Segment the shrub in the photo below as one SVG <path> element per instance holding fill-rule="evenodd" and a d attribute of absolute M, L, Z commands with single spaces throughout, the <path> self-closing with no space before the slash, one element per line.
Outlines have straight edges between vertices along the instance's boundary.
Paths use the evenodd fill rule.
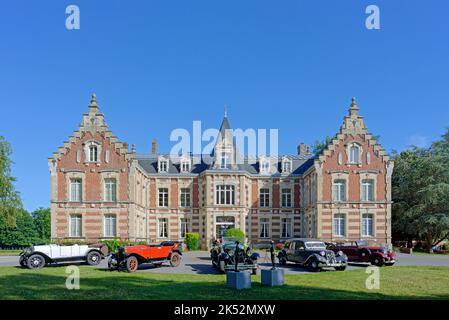
<path fill-rule="evenodd" d="M 199 234 L 197 233 L 186 233 L 186 235 L 185 242 L 188 249 L 189 250 L 198 250 L 199 248 Z"/>
<path fill-rule="evenodd" d="M 128 246 L 130 244 L 129 241 L 125 240 L 116 239 L 113 239 L 109 240 L 103 240 L 99 242 L 109 247 L 108 248 L 109 252 L 113 252 L 117 250 L 120 247 Z"/>
<path fill-rule="evenodd" d="M 226 237 L 232 237 L 241 242 L 242 243 L 246 242 L 245 241 L 245 235 L 243 231 L 237 228 L 233 228 L 226 230 L 226 231 L 224 235 Z"/>

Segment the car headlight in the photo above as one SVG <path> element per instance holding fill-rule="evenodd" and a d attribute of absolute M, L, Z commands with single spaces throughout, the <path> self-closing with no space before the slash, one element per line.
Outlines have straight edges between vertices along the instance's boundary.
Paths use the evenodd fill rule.
<path fill-rule="evenodd" d="M 320 255 L 324 257 L 325 255 L 325 251 L 321 251 L 320 254 Z"/>
<path fill-rule="evenodd" d="M 337 256 L 342 256 L 345 254 L 341 251 L 338 251 L 337 254 Z"/>

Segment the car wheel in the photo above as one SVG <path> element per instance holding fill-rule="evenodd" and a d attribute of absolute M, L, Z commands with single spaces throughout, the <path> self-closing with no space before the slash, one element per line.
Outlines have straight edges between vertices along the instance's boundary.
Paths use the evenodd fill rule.
<path fill-rule="evenodd" d="M 132 256 L 126 259 L 126 268 L 128 272 L 133 272 L 137 271 L 138 267 L 138 261 L 136 257 Z"/>
<path fill-rule="evenodd" d="M 220 260 L 219 263 L 219 270 L 223 273 L 225 273 L 225 262 L 222 260 Z"/>
<path fill-rule="evenodd" d="M 93 266 L 100 264 L 101 260 L 101 256 L 98 252 L 92 251 L 88 253 L 86 259 L 87 264 Z"/>
<path fill-rule="evenodd" d="M 20 256 L 19 261 L 20 266 L 25 267 L 26 267 L 26 264 L 24 256 Z"/>
<path fill-rule="evenodd" d="M 375 256 L 371 258 L 371 264 L 379 267 L 383 265 L 384 261 L 379 257 L 377 256 Z"/>
<path fill-rule="evenodd" d="M 308 263 L 308 267 L 309 271 L 313 272 L 317 272 L 320 271 L 320 268 L 317 261 L 313 259 L 314 260 L 312 260 Z"/>
<path fill-rule="evenodd" d="M 170 259 L 170 263 L 171 267 L 178 267 L 180 265 L 181 261 L 181 257 L 178 253 L 174 252 L 173 254 L 172 252 Z"/>
<path fill-rule="evenodd" d="M 45 260 L 45 259 L 42 255 L 38 254 L 32 254 L 28 259 L 27 264 L 28 268 L 33 269 L 39 269 L 44 267 L 46 263 Z"/>

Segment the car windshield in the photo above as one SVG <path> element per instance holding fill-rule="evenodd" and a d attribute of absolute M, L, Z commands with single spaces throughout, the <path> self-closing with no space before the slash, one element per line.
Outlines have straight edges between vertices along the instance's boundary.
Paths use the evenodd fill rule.
<path fill-rule="evenodd" d="M 306 248 L 310 250 L 317 250 L 326 249 L 324 242 L 320 242 L 314 241 L 316 242 L 306 242 Z"/>
<path fill-rule="evenodd" d="M 365 240 L 360 240 L 362 241 L 357 241 L 357 245 L 360 246 L 368 246 L 368 242 Z"/>
<path fill-rule="evenodd" d="M 225 244 L 231 244 L 229 243 L 235 244 L 235 243 L 238 239 L 239 238 L 231 237 L 222 237 L 222 242 L 223 246 Z"/>

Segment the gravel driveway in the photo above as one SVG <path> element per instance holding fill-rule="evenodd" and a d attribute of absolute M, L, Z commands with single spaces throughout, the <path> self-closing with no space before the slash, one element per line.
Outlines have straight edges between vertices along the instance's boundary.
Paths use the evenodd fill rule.
<path fill-rule="evenodd" d="M 212 267 L 208 251 L 199 251 L 197 252 L 186 252 L 183 256 L 182 262 L 180 266 L 176 268 L 169 267 L 168 264 L 160 267 L 154 267 L 149 264 L 140 266 L 139 270 L 142 272 L 169 273 L 192 274 L 218 274 L 219 272 Z M 398 261 L 394 266 L 445 266 L 449 267 L 449 256 L 441 256 L 437 255 L 433 256 L 427 255 L 416 255 L 398 254 Z M 0 256 L 0 267 L 5 266 L 18 266 L 18 256 Z M 295 274 L 308 273 L 305 269 L 289 263 L 287 266 L 282 267 L 285 271 L 286 274 Z M 269 258 L 265 253 L 261 253 L 261 257 L 260 264 L 261 268 L 270 268 L 271 264 Z M 350 270 L 368 266 L 365 264 L 352 264 L 347 268 Z M 102 268 L 107 268 L 107 264 L 106 260 L 103 260 L 99 267 Z"/>

